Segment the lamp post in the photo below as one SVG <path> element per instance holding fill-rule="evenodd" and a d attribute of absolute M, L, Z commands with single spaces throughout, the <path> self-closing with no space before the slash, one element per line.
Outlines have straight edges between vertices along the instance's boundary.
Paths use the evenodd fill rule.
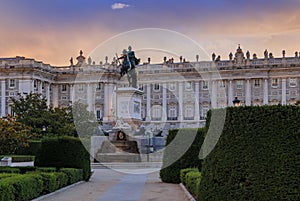
<path fill-rule="evenodd" d="M 240 102 L 242 102 L 237 98 L 239 97 L 235 97 L 234 101 L 233 99 L 233 104 L 235 107 L 239 107 L 240 106 Z"/>
<path fill-rule="evenodd" d="M 43 126 L 42 129 L 42 133 L 44 137 L 46 133 L 46 126 Z"/>

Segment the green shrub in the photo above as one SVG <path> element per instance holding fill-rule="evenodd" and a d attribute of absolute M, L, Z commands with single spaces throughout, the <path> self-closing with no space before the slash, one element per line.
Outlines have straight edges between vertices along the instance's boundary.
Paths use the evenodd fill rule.
<path fill-rule="evenodd" d="M 186 174 L 190 172 L 199 172 L 198 168 L 188 168 L 184 169 L 181 169 L 180 172 L 180 180 L 182 184 L 186 185 Z"/>
<path fill-rule="evenodd" d="M 186 174 L 186 186 L 189 191 L 193 196 L 197 197 L 198 190 L 201 179 L 201 173 L 196 171 L 191 171 Z"/>
<path fill-rule="evenodd" d="M 24 155 L 15 155 L 17 156 L 12 156 L 12 162 L 29 162 L 34 161 L 35 156 L 34 158 L 34 156 Z"/>
<path fill-rule="evenodd" d="M 36 171 L 43 172 L 56 172 L 57 170 L 57 168 L 53 167 L 38 167 L 37 166 Z"/>
<path fill-rule="evenodd" d="M 0 201 L 15 201 L 15 190 L 13 186 L 10 182 L 5 180 L 6 179 L 2 179 L 1 181 L 0 179 Z"/>
<path fill-rule="evenodd" d="M 83 180 L 83 173 L 82 169 L 66 168 L 62 168 L 58 171 L 65 173 L 68 177 L 68 184 L 72 184 L 77 182 Z"/>
<path fill-rule="evenodd" d="M 2 167 L 0 167 L 0 173 L 16 173 L 16 174 L 20 173 L 20 169 L 16 167 L 12 167 L 4 166 Z"/>
<path fill-rule="evenodd" d="M 205 133 L 205 129 L 202 128 L 198 129 L 180 129 L 170 130 L 166 140 L 166 147 L 163 156 L 163 167 L 160 171 L 160 176 L 163 182 L 172 183 L 180 183 L 180 170 L 185 168 L 194 167 L 201 169 L 201 165 L 202 161 L 199 158 L 199 154 L 201 146 L 203 142 Z M 186 146 L 189 145 L 191 146 L 185 148 L 187 149 L 182 152 L 185 152 L 181 154 L 182 150 L 177 148 L 179 147 Z M 182 155 L 179 159 L 174 158 L 174 157 Z M 175 161 L 171 165 L 169 161 Z M 172 141 L 172 145 L 170 144 Z"/>
<path fill-rule="evenodd" d="M 56 175 L 57 175 L 57 179 L 59 186 L 59 188 L 61 188 L 65 186 L 67 186 L 68 182 L 68 177 L 65 173 L 61 172 L 57 172 Z"/>
<path fill-rule="evenodd" d="M 201 184 L 199 186 L 198 200 L 202 201 L 237 200 L 300 200 L 300 148 L 299 144 L 300 138 L 300 107 L 294 106 L 264 106 L 260 107 L 238 107 L 228 108 L 226 112 L 226 118 L 221 137 L 213 150 L 205 159 L 203 163 Z M 211 112 L 209 112 L 207 123 L 209 125 L 211 117 Z"/>
<path fill-rule="evenodd" d="M 20 170 L 20 174 L 24 174 L 28 172 L 32 172 L 36 171 L 37 167 L 33 166 L 26 166 L 22 167 L 16 167 Z"/>
<path fill-rule="evenodd" d="M 53 192 L 58 189 L 59 189 L 60 185 L 59 179 L 58 176 L 60 175 L 55 172 L 50 172 L 52 173 L 47 172 L 43 172 L 39 174 L 42 176 L 43 184 L 43 194 L 45 194 Z"/>
<path fill-rule="evenodd" d="M 11 177 L 16 175 L 18 174 L 6 173 L 0 173 L 0 180 L 4 178 L 5 178 Z"/>
<path fill-rule="evenodd" d="M 10 200 L 22 201 L 26 201 L 30 200 L 39 196 L 43 190 L 43 184 L 42 177 L 39 175 L 34 174 L 30 175 L 28 174 L 24 174 L 26 175 L 16 175 L 11 177 L 5 178 L 0 180 L 0 192 L 1 196 L 4 194 L 4 196 L 0 197 L 3 201 Z"/>
<path fill-rule="evenodd" d="M 83 177 L 85 181 L 88 181 L 91 175 L 90 156 L 88 152 L 84 147 L 81 142 L 79 138 L 65 137 L 60 138 L 56 138 L 46 139 L 42 141 L 40 152 L 36 155 L 35 165 L 42 167 L 46 167 L 69 168 L 77 168 L 83 170 Z"/>
<path fill-rule="evenodd" d="M 16 150 L 16 154 L 21 155 L 29 155 L 36 156 L 39 151 L 39 150 L 41 146 L 41 141 L 40 141 L 33 140 L 29 142 L 29 146 L 27 147 L 23 147 L 19 148 Z"/>

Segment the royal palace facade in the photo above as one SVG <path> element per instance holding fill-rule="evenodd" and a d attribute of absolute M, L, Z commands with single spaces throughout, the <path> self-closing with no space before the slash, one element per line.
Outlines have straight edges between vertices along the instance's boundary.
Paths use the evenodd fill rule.
<path fill-rule="evenodd" d="M 257 58 L 256 54 L 251 55 L 248 50 L 245 54 L 239 46 L 234 55 L 230 52 L 228 60 L 222 60 L 213 53 L 211 61 L 199 61 L 199 55 L 193 62 L 185 61 L 181 56 L 178 62 L 165 58 L 161 64 L 152 64 L 150 59 L 136 68 L 138 73 L 138 87 L 143 91 L 142 112 L 143 124 L 153 123 L 158 128 L 166 129 L 181 127 L 198 127 L 204 124 L 207 111 L 212 108 L 220 108 L 234 105 L 233 101 L 236 96 L 243 105 L 254 105 L 295 104 L 299 100 L 300 88 L 300 53 L 296 52 L 292 57 L 286 57 L 284 50 L 281 57 L 276 58 L 266 50 L 263 58 Z M 10 98 L 20 95 L 25 95 L 31 92 L 40 93 L 47 99 L 47 104 L 52 107 L 62 107 L 67 106 L 78 100 L 88 104 L 88 110 L 93 111 L 98 119 L 108 124 L 114 121 L 115 108 L 114 93 L 117 87 L 123 87 L 127 85 L 126 76 L 120 79 L 119 71 L 115 60 L 108 62 L 107 56 L 104 63 L 97 64 L 90 58 L 86 59 L 81 51 L 75 65 L 72 58 L 69 66 L 54 66 L 23 57 L 5 58 L 0 58 L 0 89 L 1 115 L 13 114 Z"/>

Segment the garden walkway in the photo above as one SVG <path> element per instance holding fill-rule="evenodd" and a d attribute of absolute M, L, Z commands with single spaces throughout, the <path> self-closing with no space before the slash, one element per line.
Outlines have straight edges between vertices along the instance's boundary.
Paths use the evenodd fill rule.
<path fill-rule="evenodd" d="M 176 201 L 183 201 L 188 200 L 183 191 L 178 184 L 170 184 L 162 183 L 159 178 L 159 172 L 155 172 L 147 174 L 126 174 L 110 169 L 95 169 L 92 177 L 89 182 L 85 182 L 63 191 L 40 200 L 43 201 L 165 201 L 169 200 Z"/>

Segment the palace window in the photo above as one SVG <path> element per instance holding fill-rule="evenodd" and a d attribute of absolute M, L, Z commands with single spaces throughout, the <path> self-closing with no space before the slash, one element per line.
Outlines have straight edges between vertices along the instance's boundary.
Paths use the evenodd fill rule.
<path fill-rule="evenodd" d="M 101 118 L 101 111 L 102 110 L 98 109 L 96 111 L 96 116 L 97 120 L 100 120 Z"/>
<path fill-rule="evenodd" d="M 188 117 L 189 118 L 194 116 L 193 111 L 193 106 L 191 105 L 186 105 L 185 110 L 185 117 Z"/>
<path fill-rule="evenodd" d="M 259 87 L 260 85 L 260 80 L 259 79 L 255 79 L 254 81 L 254 85 L 255 87 Z"/>
<path fill-rule="evenodd" d="M 143 84 L 139 84 L 139 90 L 144 91 L 144 87 Z"/>
<path fill-rule="evenodd" d="M 84 85 L 83 84 L 79 84 L 78 87 L 78 91 L 84 91 Z"/>
<path fill-rule="evenodd" d="M 203 120 L 205 117 L 206 119 L 207 113 L 209 111 L 209 107 L 207 106 L 203 106 L 202 109 L 202 116 L 201 114 Z"/>
<path fill-rule="evenodd" d="M 278 79 L 277 78 L 273 78 L 271 83 L 272 87 L 278 87 Z"/>
<path fill-rule="evenodd" d="M 238 89 L 242 89 L 243 87 L 243 80 L 237 80 L 236 85 L 237 90 Z"/>
<path fill-rule="evenodd" d="M 172 118 L 177 117 L 177 107 L 174 105 L 170 106 L 169 107 L 168 116 Z"/>
<path fill-rule="evenodd" d="M 202 84 L 202 89 L 207 90 L 209 85 L 207 81 L 203 81 Z"/>
<path fill-rule="evenodd" d="M 175 91 L 176 89 L 176 84 L 174 83 L 169 83 L 169 90 L 171 91 Z"/>
<path fill-rule="evenodd" d="M 155 91 L 159 91 L 160 89 L 160 85 L 158 84 L 154 84 L 153 89 Z"/>
<path fill-rule="evenodd" d="M 290 78 L 289 81 L 289 86 L 291 87 L 295 87 L 297 84 L 297 78 Z"/>
<path fill-rule="evenodd" d="M 220 88 L 225 88 L 225 82 L 223 81 L 219 81 L 219 84 Z"/>
<path fill-rule="evenodd" d="M 15 79 L 10 79 L 9 82 L 9 86 L 10 88 L 14 88 L 15 86 Z"/>
<path fill-rule="evenodd" d="M 156 119 L 161 118 L 162 115 L 161 110 L 161 106 L 159 105 L 154 105 L 152 108 L 152 118 Z"/>
<path fill-rule="evenodd" d="M 97 91 L 101 90 L 101 83 L 97 83 L 96 89 Z"/>
<path fill-rule="evenodd" d="M 37 80 L 34 80 L 34 89 L 38 88 L 37 87 Z"/>
<path fill-rule="evenodd" d="M 62 89 L 60 89 L 64 92 L 68 91 L 67 90 L 67 86 L 66 85 L 62 85 Z"/>

